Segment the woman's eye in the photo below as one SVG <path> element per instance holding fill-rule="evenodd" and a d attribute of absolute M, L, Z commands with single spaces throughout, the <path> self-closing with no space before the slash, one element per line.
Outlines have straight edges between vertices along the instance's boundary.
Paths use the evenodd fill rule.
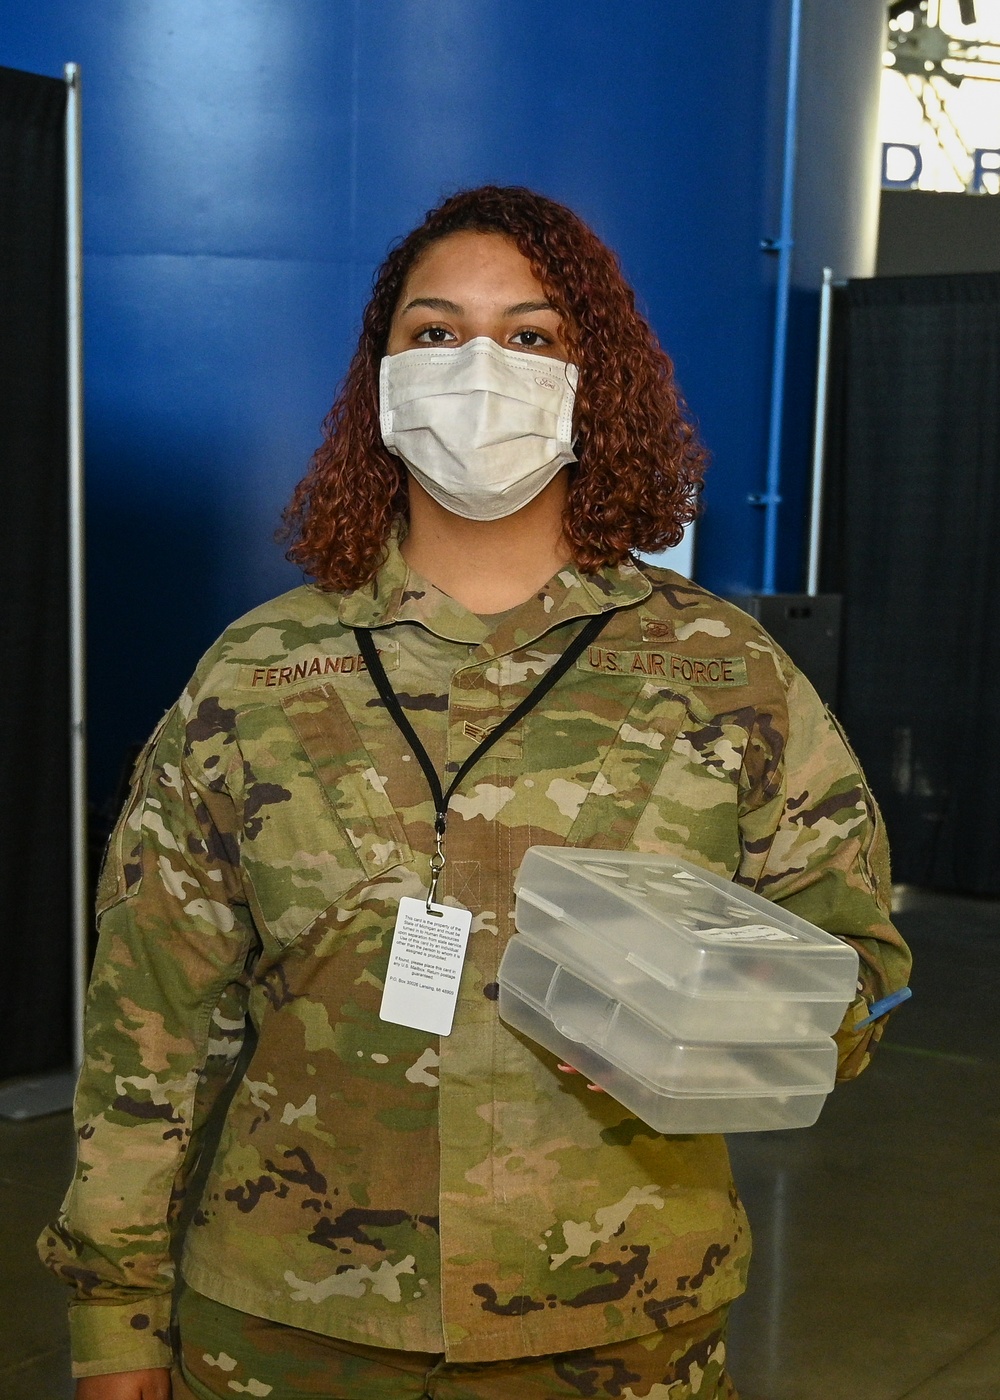
<path fill-rule="evenodd" d="M 441 326 L 432 326 L 424 329 L 415 335 L 415 339 L 424 343 L 436 345 L 444 344 L 455 338 L 452 332 Z"/>
<path fill-rule="evenodd" d="M 526 329 L 518 332 L 512 337 L 512 341 L 524 349 L 540 348 L 551 344 L 550 339 L 538 331 Z"/>

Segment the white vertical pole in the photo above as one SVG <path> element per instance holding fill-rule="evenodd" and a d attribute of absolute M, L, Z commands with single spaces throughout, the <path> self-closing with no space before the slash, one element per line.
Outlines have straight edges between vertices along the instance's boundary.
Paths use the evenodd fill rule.
<path fill-rule="evenodd" d="M 70 694 L 70 821 L 72 856 L 72 900 L 73 1052 L 75 1069 L 82 1063 L 83 1013 L 87 974 L 89 931 L 86 753 L 84 475 L 83 414 L 82 233 L 81 86 L 79 65 L 68 62 L 63 69 L 67 90 L 65 133 L 67 292 L 68 465 L 69 630 Z"/>
<path fill-rule="evenodd" d="M 817 373 L 812 460 L 812 482 L 806 592 L 810 596 L 817 596 L 819 589 L 820 545 L 829 370 L 833 276 L 832 270 L 826 266 L 823 270 L 823 281 L 821 290 L 817 364 Z"/>

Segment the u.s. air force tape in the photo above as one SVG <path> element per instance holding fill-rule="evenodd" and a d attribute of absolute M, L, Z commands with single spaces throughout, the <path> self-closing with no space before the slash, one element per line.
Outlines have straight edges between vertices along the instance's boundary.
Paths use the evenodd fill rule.
<path fill-rule="evenodd" d="M 672 652 L 649 649 L 619 650 L 594 645 L 590 647 L 576 662 L 577 668 L 584 671 L 624 675 L 644 675 L 650 678 L 659 678 L 685 684 L 714 687 L 744 687 L 748 681 L 745 657 L 692 657 Z"/>

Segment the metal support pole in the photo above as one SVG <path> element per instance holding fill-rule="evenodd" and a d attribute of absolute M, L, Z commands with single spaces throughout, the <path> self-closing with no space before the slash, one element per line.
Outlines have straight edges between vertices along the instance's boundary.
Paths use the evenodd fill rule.
<path fill-rule="evenodd" d="M 778 265 L 766 481 L 764 495 L 751 499 L 764 508 L 765 518 L 762 581 L 762 593 L 774 593 L 776 588 L 779 511 L 781 500 L 781 458 L 788 324 L 794 239 L 794 211 L 802 0 L 791 0 L 790 16 L 780 225 L 779 238 L 764 241 L 763 250 L 778 253 Z"/>
<path fill-rule="evenodd" d="M 812 464 L 812 481 L 807 568 L 807 595 L 816 596 L 819 590 L 820 543 L 822 519 L 822 505 L 830 350 L 833 271 L 825 266 L 820 297 L 820 307 Z"/>
<path fill-rule="evenodd" d="M 83 379 L 81 84 L 79 65 L 70 62 L 63 68 L 67 89 L 65 158 L 66 186 L 68 443 L 70 748 L 71 835 L 72 851 L 73 1037 L 74 1066 L 77 1070 L 82 1062 L 84 1000 L 86 989 L 89 933 L 86 750 L 85 613 Z"/>

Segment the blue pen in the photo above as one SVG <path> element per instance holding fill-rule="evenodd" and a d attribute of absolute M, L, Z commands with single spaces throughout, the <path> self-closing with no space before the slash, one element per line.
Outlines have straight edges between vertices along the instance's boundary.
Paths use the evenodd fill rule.
<path fill-rule="evenodd" d="M 910 987 L 905 987 L 872 1004 L 868 1016 L 856 1025 L 855 1029 L 860 1029 L 878 1019 L 904 1002 L 912 996 L 912 991 Z"/>

